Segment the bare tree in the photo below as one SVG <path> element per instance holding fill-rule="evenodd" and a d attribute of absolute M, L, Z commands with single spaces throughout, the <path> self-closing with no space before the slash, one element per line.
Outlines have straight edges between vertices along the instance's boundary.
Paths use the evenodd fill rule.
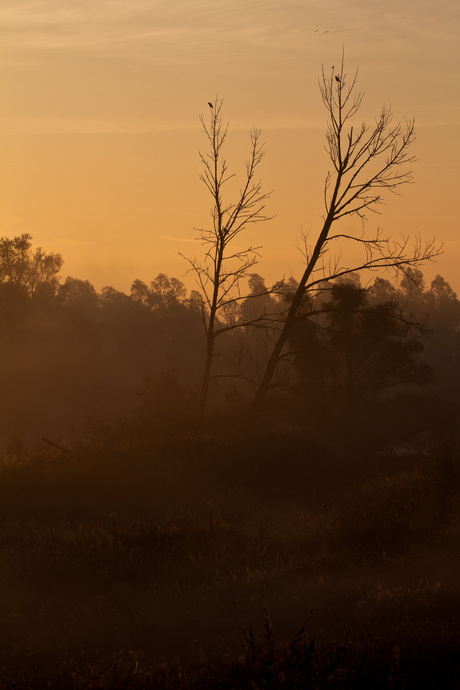
<path fill-rule="evenodd" d="M 249 159 L 246 163 L 245 176 L 239 192 L 233 201 L 224 200 L 226 185 L 235 175 L 230 172 L 223 152 L 229 125 L 223 121 L 223 100 L 216 98 L 210 106 L 210 119 L 208 123 L 200 116 L 203 131 L 208 141 L 209 152 L 200 154 L 203 171 L 200 178 L 211 195 L 213 202 L 211 211 L 212 223 L 210 228 L 199 229 L 199 238 L 205 250 L 204 260 L 185 257 L 195 275 L 200 291 L 200 306 L 206 337 L 206 357 L 202 380 L 199 404 L 199 418 L 203 419 L 211 381 L 216 337 L 238 326 L 236 316 L 238 302 L 244 298 L 239 292 L 240 281 L 249 276 L 258 259 L 260 247 L 249 246 L 242 249 L 234 243 L 248 225 L 268 220 L 264 212 L 269 194 L 263 193 L 261 184 L 256 178 L 256 172 L 265 154 L 260 130 L 253 128 L 250 132 L 251 149 Z"/>
<path fill-rule="evenodd" d="M 323 68 L 319 84 L 322 99 L 328 114 L 325 148 L 333 167 L 327 175 L 324 187 L 325 214 L 322 228 L 314 245 L 309 245 L 308 238 L 304 236 L 306 268 L 295 292 L 257 390 L 248 419 L 250 425 L 260 414 L 262 403 L 271 386 L 273 377 L 307 292 L 317 289 L 325 282 L 352 273 L 367 270 L 393 269 L 397 272 L 407 274 L 411 268 L 437 256 L 441 252 L 432 239 L 424 243 L 418 239 L 410 246 L 408 237 L 393 238 L 384 236 L 379 229 L 373 235 L 366 229 L 366 215 L 368 211 L 377 212 L 386 191 L 397 193 L 402 185 L 412 182 L 413 176 L 409 166 L 415 160 L 409 151 L 415 137 L 414 120 L 394 124 L 392 110 L 384 105 L 380 115 L 371 126 L 364 122 L 357 127 L 351 123 L 362 105 L 363 94 L 357 90 L 357 72 L 349 81 L 342 61 L 340 71 L 326 76 Z M 352 265 L 342 265 L 340 250 L 346 245 L 361 249 L 360 258 Z M 353 218 L 359 220 L 355 231 L 335 232 L 338 221 Z"/>

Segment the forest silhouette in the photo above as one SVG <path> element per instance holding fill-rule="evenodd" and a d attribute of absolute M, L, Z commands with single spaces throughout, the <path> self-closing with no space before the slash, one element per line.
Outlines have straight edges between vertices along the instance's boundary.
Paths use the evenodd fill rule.
<path fill-rule="evenodd" d="M 166 417 L 177 430 L 200 430 L 196 397 L 203 365 L 203 334 L 200 297 L 193 289 L 189 295 L 181 280 L 161 273 L 148 284 L 134 279 L 129 295 L 107 286 L 98 293 L 89 282 L 69 277 L 62 284 L 55 274 L 62 266 L 62 257 L 32 247 L 32 237 L 1 238 L 3 282 L 0 287 L 2 315 L 2 367 L 1 436 L 4 451 L 16 438 L 32 442 L 43 436 L 55 439 L 78 438 L 92 419 L 110 423 L 121 417 L 145 418 L 146 426 L 163 428 Z M 262 421 L 261 427 L 285 423 L 317 437 L 334 436 L 340 426 L 354 429 L 354 419 L 366 413 L 374 419 L 365 424 L 368 431 L 381 425 L 378 410 L 387 414 L 406 398 L 425 402 L 427 408 L 419 427 L 428 431 L 440 415 L 438 399 L 454 406 L 459 403 L 459 342 L 460 302 L 449 284 L 439 274 L 427 288 L 421 271 L 413 269 L 397 286 L 379 277 L 364 288 L 357 273 L 325 283 L 314 296 L 306 296 Z M 231 315 L 232 328 L 225 332 L 214 360 L 215 373 L 209 424 L 219 424 L 219 418 L 232 417 L 236 431 L 246 415 L 261 367 L 297 285 L 294 280 L 277 282 L 275 290 L 268 290 L 261 275 L 250 274 L 246 296 Z M 392 423 L 389 417 L 380 442 L 382 451 L 389 442 L 407 444 L 415 430 L 408 428 L 396 435 L 397 415 Z M 37 262 L 44 264 L 39 277 L 29 278 Z"/>
<path fill-rule="evenodd" d="M 305 272 L 299 281 L 281 275 L 272 286 L 255 270 L 260 248 L 239 244 L 248 223 L 264 221 L 267 196 L 253 174 L 264 156 L 258 129 L 250 132 L 251 153 L 239 196 L 224 201 L 229 172 L 221 153 L 228 133 L 217 97 L 202 124 L 210 149 L 201 156 L 204 183 L 212 201 L 210 228 L 199 231 L 204 255 L 187 261 L 199 289 L 189 291 L 180 279 L 160 273 L 148 283 L 134 278 L 129 294 L 108 286 L 99 291 L 87 280 L 60 277 L 64 257 L 36 246 L 30 234 L 0 238 L 0 645 L 0 688 L 184 689 L 457 688 L 460 684 L 458 539 L 460 532 L 459 408 L 460 404 L 460 300 L 440 274 L 427 285 L 421 268 L 440 252 L 431 240 L 425 244 L 368 233 L 363 213 L 382 202 L 381 194 L 411 180 L 409 147 L 414 135 L 413 122 L 394 125 L 386 107 L 373 126 L 347 127 L 361 105 L 355 77 L 348 81 L 343 67 L 319 82 L 328 115 L 327 146 L 332 171 L 325 180 L 325 222 L 311 245 L 304 237 Z M 330 249 L 344 242 L 360 248 L 362 256 L 346 266 Z M 336 224 L 345 217 L 358 219 L 357 231 L 338 232 Z"/>
<path fill-rule="evenodd" d="M 141 688 L 224 687 L 454 687 L 458 679 L 458 527 L 459 523 L 458 422 L 460 362 L 460 300 L 440 275 L 426 286 L 421 270 L 414 270 L 397 285 L 378 278 L 364 288 L 356 274 L 332 281 L 305 301 L 290 339 L 290 356 L 283 362 L 260 419 L 250 430 L 245 425 L 254 387 L 279 321 L 296 287 L 295 281 L 280 281 L 276 292 L 267 291 L 263 277 L 253 273 L 234 319 L 258 325 L 235 327 L 224 334 L 213 366 L 217 384 L 213 387 L 205 424 L 199 419 L 198 402 L 204 351 L 200 302 L 179 280 L 160 274 L 148 284 L 135 279 L 129 295 L 108 286 L 99 292 L 86 280 L 57 278 L 62 258 L 33 248 L 31 237 L 2 238 L 1 338 L 1 502 L 3 687 Z M 6 246 L 10 257 L 22 257 L 5 267 Z"/>

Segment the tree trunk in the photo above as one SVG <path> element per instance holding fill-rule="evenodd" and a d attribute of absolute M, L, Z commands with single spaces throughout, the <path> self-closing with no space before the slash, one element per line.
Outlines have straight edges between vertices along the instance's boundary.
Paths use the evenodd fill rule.
<path fill-rule="evenodd" d="M 246 428 L 251 428 L 257 421 L 261 413 L 263 402 L 269 390 L 274 373 L 287 340 L 295 323 L 297 314 L 303 298 L 308 281 L 321 254 L 322 249 L 326 240 L 334 219 L 335 205 L 334 205 L 340 181 L 340 176 L 339 176 L 334 195 L 332 204 L 309 262 L 296 291 L 280 334 L 267 363 L 265 371 L 251 406 L 246 423 Z"/>

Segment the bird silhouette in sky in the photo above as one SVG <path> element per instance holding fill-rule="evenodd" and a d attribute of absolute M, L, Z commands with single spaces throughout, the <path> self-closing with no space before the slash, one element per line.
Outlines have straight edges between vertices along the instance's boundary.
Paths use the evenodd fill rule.
<path fill-rule="evenodd" d="M 336 75 L 335 78 L 336 80 L 340 85 L 341 81 L 340 77 Z"/>
<path fill-rule="evenodd" d="M 213 104 L 210 102 L 208 102 L 209 107 L 212 109 L 213 109 Z"/>

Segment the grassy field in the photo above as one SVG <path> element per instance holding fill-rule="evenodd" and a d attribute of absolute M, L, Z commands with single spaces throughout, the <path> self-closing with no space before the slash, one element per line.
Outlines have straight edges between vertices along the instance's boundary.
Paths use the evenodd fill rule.
<path fill-rule="evenodd" d="M 460 688 L 460 501 L 459 481 L 455 459 L 444 454 L 389 456 L 371 460 L 339 457 L 290 433 L 271 436 L 185 435 L 140 441 L 103 434 L 65 449 L 16 447 L 3 457 L 0 487 L 0 688 L 101 688 L 242 688 Z"/>

